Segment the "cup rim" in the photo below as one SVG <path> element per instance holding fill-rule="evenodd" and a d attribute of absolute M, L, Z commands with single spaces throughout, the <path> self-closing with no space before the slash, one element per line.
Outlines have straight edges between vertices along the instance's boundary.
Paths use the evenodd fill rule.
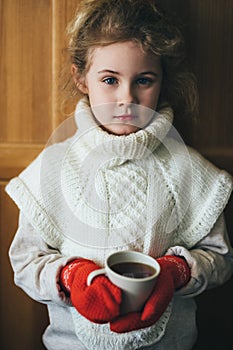
<path fill-rule="evenodd" d="M 156 260 L 156 259 L 144 253 L 136 251 L 130 251 L 124 250 L 126 251 L 119 251 L 112 254 L 107 257 L 105 267 L 111 271 L 111 273 L 119 278 L 119 277 L 126 281 L 144 282 L 152 280 L 159 275 L 161 269 L 159 264 Z M 120 274 L 114 271 L 111 267 L 113 264 L 112 265 L 108 263 L 111 258 L 112 260 L 114 256 L 126 254 L 129 256 L 137 255 L 144 259 L 148 260 L 148 262 L 144 261 L 138 261 L 139 263 L 141 262 L 146 264 L 146 263 L 154 268 L 155 268 L 155 273 L 149 277 L 139 278 L 128 277 Z M 133 261 L 126 258 L 125 260 L 119 261 L 122 262 L 133 262 Z M 151 263 L 150 265 L 149 261 L 153 262 L 153 264 Z"/>

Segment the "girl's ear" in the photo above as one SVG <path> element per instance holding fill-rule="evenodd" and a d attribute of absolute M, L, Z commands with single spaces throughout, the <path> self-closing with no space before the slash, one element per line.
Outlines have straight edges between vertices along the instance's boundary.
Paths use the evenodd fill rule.
<path fill-rule="evenodd" d="M 88 94 L 88 89 L 86 85 L 85 79 L 84 77 L 80 77 L 78 73 L 78 69 L 76 65 L 74 64 L 72 64 L 71 69 L 71 73 L 73 77 L 75 84 L 80 91 L 84 94 Z"/>

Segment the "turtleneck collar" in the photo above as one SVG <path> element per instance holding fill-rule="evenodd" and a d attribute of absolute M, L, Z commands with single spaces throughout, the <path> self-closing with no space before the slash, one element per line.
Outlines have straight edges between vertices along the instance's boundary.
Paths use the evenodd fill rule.
<path fill-rule="evenodd" d="M 173 118 L 173 112 L 170 107 L 162 108 L 159 112 L 155 112 L 151 122 L 143 129 L 128 135 L 117 135 L 111 134 L 104 130 L 97 124 L 89 104 L 88 100 L 85 98 L 78 102 L 75 112 L 75 119 L 78 129 L 77 135 L 82 143 L 89 143 L 91 148 L 95 147 L 98 151 L 110 153 L 115 157 L 119 157 L 125 160 L 136 159 L 140 159 L 155 151 L 155 150 L 166 136 L 172 126 Z"/>

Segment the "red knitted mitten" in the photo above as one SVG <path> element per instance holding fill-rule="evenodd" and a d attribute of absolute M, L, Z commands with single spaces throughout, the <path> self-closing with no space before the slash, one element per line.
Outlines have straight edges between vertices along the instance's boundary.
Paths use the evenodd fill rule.
<path fill-rule="evenodd" d="M 111 322 L 110 327 L 113 332 L 122 333 L 148 327 L 157 322 L 166 309 L 171 300 L 176 289 L 178 289 L 185 285 L 190 280 L 190 270 L 185 260 L 182 258 L 175 256 L 165 256 L 158 259 L 157 260 L 161 267 L 161 271 L 158 277 L 155 288 L 146 303 L 142 311 L 143 312 L 133 312 L 119 317 L 115 320 Z"/>
<path fill-rule="evenodd" d="M 100 268 L 100 267 L 90 260 L 84 259 L 76 259 L 68 264 L 61 270 L 60 279 L 61 285 L 65 291 L 70 293 L 70 297 L 73 305 L 78 311 L 78 312 L 91 321 L 97 323 L 107 323 L 119 315 L 121 299 L 121 291 L 117 286 L 113 285 L 109 279 L 106 276 L 102 275 L 95 278 L 90 286 L 87 286 L 87 278 L 89 273 Z"/>

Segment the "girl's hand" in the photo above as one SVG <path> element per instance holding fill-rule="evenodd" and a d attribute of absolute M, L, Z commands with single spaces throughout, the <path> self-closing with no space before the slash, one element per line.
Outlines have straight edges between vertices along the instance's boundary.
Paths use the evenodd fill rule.
<path fill-rule="evenodd" d="M 165 256 L 156 260 L 160 263 L 161 271 L 157 280 L 156 285 L 152 293 L 141 312 L 133 312 L 119 317 L 110 323 L 110 327 L 113 332 L 122 333 L 148 327 L 157 322 L 166 309 L 172 298 L 176 289 L 180 288 L 188 282 L 190 278 L 190 269 L 184 259 L 176 256 Z"/>
<path fill-rule="evenodd" d="M 77 310 L 78 312 L 91 321 L 97 323 L 106 323 L 117 317 L 120 311 L 121 297 L 121 291 L 117 286 L 113 285 L 107 277 L 101 275 L 95 278 L 90 286 L 87 286 L 87 278 L 89 273 L 100 268 L 100 267 L 90 260 L 84 259 L 76 259 L 68 264 L 61 270 L 60 279 L 61 287 L 69 294 L 73 305 Z"/>

